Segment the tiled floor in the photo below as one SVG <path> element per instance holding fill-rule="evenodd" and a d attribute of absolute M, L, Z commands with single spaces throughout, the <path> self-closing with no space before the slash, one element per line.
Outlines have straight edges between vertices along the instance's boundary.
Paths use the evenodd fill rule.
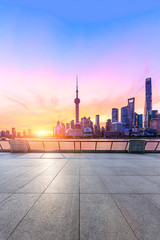
<path fill-rule="evenodd" d="M 160 240 L 160 154 L 112 154 L 91 154 L 87 153 L 79 154 L 70 154 L 66 153 L 60 154 L 48 153 L 44 154 L 38 153 L 18 154 L 2 153 L 0 156 L 0 240 L 79 240 L 135 240 L 139 239 L 148 240 Z"/>

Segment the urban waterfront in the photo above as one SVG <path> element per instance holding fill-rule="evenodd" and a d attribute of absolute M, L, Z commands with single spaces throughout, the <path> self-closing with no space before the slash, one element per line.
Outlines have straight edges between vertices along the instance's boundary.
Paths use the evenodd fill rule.
<path fill-rule="evenodd" d="M 30 150 L 38 152 L 38 151 L 43 152 L 62 151 L 80 151 L 80 150 L 84 151 L 88 150 L 89 151 L 95 151 L 93 150 L 102 151 L 110 151 L 108 150 L 117 151 L 123 151 L 127 148 L 127 144 L 131 139 L 59 139 L 39 138 L 34 138 L 26 139 L 27 138 L 19 140 L 23 142 L 23 140 L 28 142 Z M 154 151 L 155 149 L 156 148 L 158 152 L 160 149 L 160 145 L 158 144 L 157 146 L 157 144 L 160 140 L 160 138 L 141 138 L 137 140 L 146 140 L 147 144 L 146 145 L 145 150 L 150 150 Z M 9 140 L 5 141 L 0 141 L 2 151 L 10 151 L 10 145 Z"/>

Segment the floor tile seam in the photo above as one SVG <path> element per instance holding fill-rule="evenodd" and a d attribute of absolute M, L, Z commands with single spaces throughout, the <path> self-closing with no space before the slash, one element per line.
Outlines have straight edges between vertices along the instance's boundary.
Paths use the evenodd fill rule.
<path fill-rule="evenodd" d="M 160 188 L 160 185 L 155 181 L 151 179 L 147 178 L 148 177 L 152 177 L 153 176 L 153 177 L 156 176 L 155 177 L 157 176 L 160 176 L 160 175 L 153 175 L 149 176 L 151 175 L 145 175 L 144 178 L 149 181 L 153 183 Z"/>
<path fill-rule="evenodd" d="M 12 178 L 8 181 L 0 185 L 1 186 L 2 186 L 12 181 L 12 180 L 16 180 L 14 179 L 18 178 L 23 175 L 30 171 L 34 170 L 35 167 L 34 167 L 31 169 L 26 171 L 21 174 L 20 174 L 17 176 L 13 178 Z"/>
<path fill-rule="evenodd" d="M 24 215 L 18 223 L 11 232 L 6 240 L 10 240 L 9 239 L 14 232 L 17 228 L 27 215 L 30 211 L 35 205 L 38 201 L 40 198 L 42 194 L 40 194 L 38 198 L 36 200 L 31 206 L 29 209 Z"/>
<path fill-rule="evenodd" d="M 19 222 L 16 226 L 12 231 L 7 239 L 8 240 L 9 240 L 9 239 L 16 229 L 27 215 L 35 205 L 44 193 L 45 191 L 51 183 L 45 188 L 45 189 L 39 196 L 37 199 L 26 213 Z M 59 171 L 55 177 L 58 175 L 61 170 L 62 170 L 69 160 L 63 165 L 63 166 L 60 171 Z M 53 178 L 52 182 L 54 180 Z"/>
<path fill-rule="evenodd" d="M 121 180 L 124 181 L 127 185 L 131 187 L 131 189 L 132 189 L 138 193 L 139 193 L 138 190 L 137 190 L 127 182 L 123 179 Z M 150 182 L 154 183 L 156 186 L 160 187 L 159 185 L 152 181 Z M 143 177 L 145 179 L 150 180 L 144 177 L 147 175 L 144 176 L 137 176 L 139 177 Z M 151 194 L 151 193 L 145 193 L 147 194 Z M 152 195 L 153 194 L 155 193 L 152 193 Z M 148 176 L 150 176 L 149 174 Z M 121 178 L 121 177 L 120 176 L 120 178 Z M 143 194 L 143 193 L 142 192 L 142 194 Z"/>
<path fill-rule="evenodd" d="M 149 199 L 144 195 L 146 194 L 140 194 L 143 195 L 143 196 L 150 204 L 151 202 L 151 206 L 152 204 L 160 213 L 160 207 L 159 207 L 155 204 Z M 149 192 L 148 196 L 150 194 Z"/>
<path fill-rule="evenodd" d="M 134 191 L 137 193 L 139 193 L 135 188 L 128 183 L 128 182 L 121 178 L 121 177 L 120 175 L 120 179 L 127 185 Z"/>
<path fill-rule="evenodd" d="M 4 203 L 2 202 L 4 202 L 14 194 L 11 193 L 5 193 L 10 195 L 9 196 L 0 202 L 0 205 Z M 4 194 L 3 192 L 2 194 Z M 0 192 L 0 194 L 1 194 L 1 193 Z"/>
<path fill-rule="evenodd" d="M 146 194 L 140 193 L 142 194 L 136 194 L 138 195 L 142 195 L 142 197 L 143 197 L 152 205 L 158 210 L 159 213 L 160 211 L 160 207 L 156 207 L 158 206 L 156 205 L 149 199 L 145 196 L 143 196 L 151 193 L 144 193 Z M 115 195 L 121 195 L 121 193 L 116 194 L 118 193 L 116 193 L 112 193 L 114 194 L 110 194 L 114 196 Z M 134 192 L 132 195 L 135 194 Z M 128 196 L 128 193 L 127 194 Z M 125 193 L 125 195 L 126 195 L 126 194 Z"/>
<path fill-rule="evenodd" d="M 66 166 L 69 161 L 69 159 L 65 159 L 67 160 L 65 163 L 54 177 L 48 185 L 44 190 L 42 193 L 43 194 L 46 190 L 52 183 L 54 180 L 65 166 Z"/>
<path fill-rule="evenodd" d="M 24 187 L 33 181 L 38 177 L 41 175 L 56 163 L 53 163 L 53 164 L 40 173 L 33 178 L 28 182 L 14 192 L 15 193 L 20 190 L 20 189 Z"/>
<path fill-rule="evenodd" d="M 45 153 L 42 153 L 41 157 L 40 158 L 41 160 L 42 158 Z"/>
<path fill-rule="evenodd" d="M 78 239 L 80 240 L 81 232 L 81 207 L 80 209 L 81 201 L 81 191 L 80 193 L 81 185 L 81 173 L 80 175 L 81 171 L 81 162 L 79 159 L 79 224 L 78 235 Z"/>
<path fill-rule="evenodd" d="M 136 234 L 134 230 L 129 222 L 127 218 L 121 209 L 116 201 L 113 196 L 113 194 L 110 194 L 111 197 L 119 210 L 126 222 L 133 233 L 136 239 L 139 240 L 140 240 Z"/>
<path fill-rule="evenodd" d="M 17 191 L 12 192 L 10 196 L 3 200 L 0 204 L 0 205 L 6 200 L 14 194 L 18 193 L 16 192 L 18 191 L 22 188 L 24 187 L 35 179 L 40 175 L 41 175 L 41 173 L 37 175 L 35 175 L 37 176 L 32 179 L 27 183 L 21 187 L 16 190 Z M 48 169 L 47 167 L 46 171 Z M 9 194 L 10 194 L 10 192 L 8 193 Z M 45 170 L 44 169 L 44 171 L 45 171 Z M 1 193 L 1 192 L 0 191 L 0 193 Z M 32 194 L 33 194 L 33 193 L 32 192 Z M 36 192 L 36 194 L 37 194 L 37 193 Z M 7 193 L 6 193 L 6 194 L 7 194 Z"/>
<path fill-rule="evenodd" d="M 122 216 L 128 225 L 128 226 L 131 230 L 131 231 L 137 240 L 139 240 L 134 231 L 129 223 L 127 219 L 120 208 L 119 207 L 117 203 L 110 192 L 109 191 L 109 190 L 104 182 L 101 178 L 98 173 L 96 173 L 97 175 L 100 179 L 103 184 L 106 188 L 110 195 L 113 201 L 119 210 Z"/>

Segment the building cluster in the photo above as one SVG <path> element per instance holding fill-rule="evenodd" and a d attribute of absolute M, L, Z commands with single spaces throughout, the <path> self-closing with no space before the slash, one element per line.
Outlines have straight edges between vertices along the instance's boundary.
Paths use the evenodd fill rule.
<path fill-rule="evenodd" d="M 12 128 L 11 132 L 8 130 L 4 131 L 3 129 L 0 133 L 0 138 L 4 139 L 9 138 L 7 139 L 22 138 L 29 138 L 33 137 L 33 135 L 31 129 L 29 129 L 26 131 L 21 132 L 17 132 L 15 128 Z"/>
<path fill-rule="evenodd" d="M 79 120 L 79 109 L 80 99 L 78 96 L 78 78 L 76 84 L 76 98 L 74 99 L 75 107 L 75 120 L 73 120 L 69 123 L 64 124 L 58 120 L 56 128 L 54 126 L 53 135 L 55 137 L 71 137 L 75 138 L 80 137 L 112 137 L 135 136 L 143 136 L 160 135 L 160 115 L 157 110 L 152 109 L 152 82 L 150 77 L 145 80 L 145 97 L 144 114 L 139 114 L 135 112 L 135 98 L 129 98 L 126 106 L 122 106 L 120 114 L 118 108 L 112 108 L 112 114 L 111 112 L 112 117 L 106 121 L 105 127 L 100 127 L 100 116 L 98 115 L 95 116 L 95 126 L 90 118 L 84 117 Z M 23 133 L 17 132 L 15 128 L 12 128 L 12 131 L 0 131 L 0 138 L 27 138 L 36 137 L 29 128 L 28 131 L 23 131 Z"/>
<path fill-rule="evenodd" d="M 54 137 L 61 137 L 65 136 L 70 137 L 116 137 L 131 136 L 135 136 L 160 135 L 160 115 L 157 110 L 152 110 L 152 82 L 150 77 L 145 80 L 145 99 L 144 114 L 139 114 L 135 112 L 135 98 L 129 98 L 126 106 L 123 106 L 119 115 L 119 108 L 112 108 L 112 118 L 107 120 L 105 127 L 100 128 L 100 116 L 98 115 L 95 116 L 95 124 L 93 127 L 93 123 L 90 118 L 83 117 L 79 122 L 79 108 L 80 100 L 78 96 L 78 80 L 76 86 L 76 97 L 74 101 L 75 105 L 75 122 L 73 119 L 70 123 L 62 124 L 58 120 L 57 125 L 54 129 Z M 120 119 L 119 117 L 120 114 Z"/>
<path fill-rule="evenodd" d="M 119 122 L 119 109 L 115 108 L 112 109 L 112 120 L 108 119 L 106 123 L 106 127 L 104 135 L 107 137 L 112 136 L 123 136 L 130 135 L 137 136 L 156 135 L 160 135 L 160 115 L 157 110 L 153 110 L 152 107 L 152 85 L 151 78 L 147 78 L 145 81 L 145 101 L 144 114 L 137 114 L 135 111 L 135 98 L 132 98 L 128 99 L 128 103 L 127 106 L 122 107 L 121 110 L 121 119 Z"/>

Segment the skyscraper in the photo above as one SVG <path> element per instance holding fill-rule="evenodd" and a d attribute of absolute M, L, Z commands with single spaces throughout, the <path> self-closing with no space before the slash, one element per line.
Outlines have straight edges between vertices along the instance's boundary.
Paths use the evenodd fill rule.
<path fill-rule="evenodd" d="M 76 78 L 76 98 L 74 99 L 75 107 L 75 115 L 76 123 L 79 123 L 79 107 L 80 99 L 78 97 L 78 78 Z"/>
<path fill-rule="evenodd" d="M 138 117 L 138 124 L 139 128 L 142 128 L 143 126 L 143 114 L 139 114 Z"/>
<path fill-rule="evenodd" d="M 129 123 L 129 128 L 132 128 L 134 125 L 134 119 L 135 105 L 135 98 L 129 98 L 128 101 L 128 109 Z"/>
<path fill-rule="evenodd" d="M 122 107 L 121 110 L 121 121 L 123 125 L 123 129 L 128 129 L 129 127 L 129 117 L 128 110 L 128 106 L 124 106 L 126 107 Z"/>
<path fill-rule="evenodd" d="M 134 126 L 137 127 L 138 127 L 138 116 L 139 116 L 135 111 L 134 118 Z"/>
<path fill-rule="evenodd" d="M 145 82 L 145 100 L 144 115 L 144 127 L 146 128 L 150 127 L 150 118 L 152 107 L 152 89 L 151 78 L 147 78 Z"/>
<path fill-rule="evenodd" d="M 108 119 L 106 123 L 106 131 L 111 131 L 112 128 L 111 119 Z"/>
<path fill-rule="evenodd" d="M 158 110 L 152 110 L 151 113 L 151 119 L 159 117 L 158 116 Z"/>
<path fill-rule="evenodd" d="M 12 128 L 12 138 L 16 138 L 16 129 L 14 128 Z"/>
<path fill-rule="evenodd" d="M 112 108 L 112 122 L 118 122 L 119 120 L 119 112 L 117 108 Z"/>
<path fill-rule="evenodd" d="M 97 131 L 100 131 L 100 126 L 99 119 L 99 115 L 96 115 L 96 119 L 95 124 L 97 128 Z"/>
<path fill-rule="evenodd" d="M 137 127 L 142 128 L 143 124 L 143 114 L 137 114 L 135 111 L 134 118 L 134 127 Z"/>

